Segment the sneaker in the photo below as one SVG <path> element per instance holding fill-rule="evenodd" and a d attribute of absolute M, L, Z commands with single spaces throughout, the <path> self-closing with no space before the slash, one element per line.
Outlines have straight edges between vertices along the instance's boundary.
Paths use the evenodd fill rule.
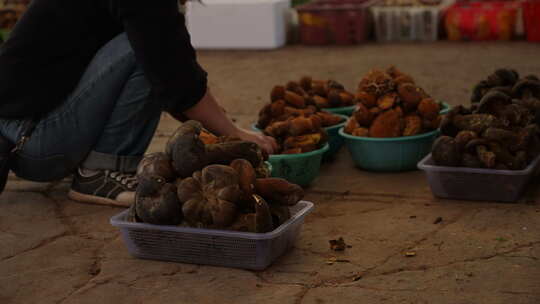
<path fill-rule="evenodd" d="M 75 175 L 68 197 L 76 201 L 88 203 L 128 207 L 135 202 L 135 192 L 137 185 L 137 180 L 134 174 L 126 174 L 114 171 L 105 170 L 101 171 L 94 171 L 91 173 L 84 172 L 80 168 Z"/>

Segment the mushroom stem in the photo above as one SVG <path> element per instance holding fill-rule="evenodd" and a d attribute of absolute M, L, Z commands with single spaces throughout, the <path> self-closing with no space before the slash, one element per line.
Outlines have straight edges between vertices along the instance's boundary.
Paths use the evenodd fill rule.
<path fill-rule="evenodd" d="M 480 160 L 487 168 L 491 168 L 495 167 L 496 163 L 496 154 L 488 150 L 486 146 L 481 145 L 477 145 L 476 148 L 477 155 Z"/>

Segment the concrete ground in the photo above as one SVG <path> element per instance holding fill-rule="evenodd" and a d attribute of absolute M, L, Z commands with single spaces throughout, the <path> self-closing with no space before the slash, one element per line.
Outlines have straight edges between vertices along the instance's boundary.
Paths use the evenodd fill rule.
<path fill-rule="evenodd" d="M 537 180 L 518 204 L 440 200 L 433 197 L 422 172 L 387 174 L 369 173 L 354 168 L 345 148 L 334 162 L 325 164 L 317 180 L 308 190 L 306 199 L 315 203 L 316 209 L 307 219 L 295 248 L 262 272 L 134 259 L 129 255 L 117 230 L 109 224 L 109 218 L 122 209 L 76 203 L 66 198 L 70 179 L 55 183 L 37 184 L 10 177 L 7 189 L 0 198 L 0 303 L 260 303 L 299 304 L 344 303 L 527 304 L 540 303 L 540 210 Z M 430 44 L 371 44 L 354 47 L 309 48 L 294 46 L 275 51 L 259 52 L 199 52 L 200 63 L 209 71 L 211 88 L 240 125 L 247 126 L 256 119 L 257 109 L 268 100 L 268 92 L 273 85 L 308 74 L 318 78 L 334 78 L 353 90 L 360 77 L 372 67 L 385 67 L 392 64 L 413 75 L 422 86 L 435 97 L 453 104 L 467 103 L 471 86 L 497 67 L 511 66 L 523 73 L 540 73 L 540 45 L 521 43 L 441 43 Z M 163 149 L 164 142 L 178 124 L 165 116 L 149 150 L 156 151 Z M 341 253 L 330 251 L 328 241 L 342 236 L 351 247 Z M 408 258 L 406 252 L 416 255 Z"/>

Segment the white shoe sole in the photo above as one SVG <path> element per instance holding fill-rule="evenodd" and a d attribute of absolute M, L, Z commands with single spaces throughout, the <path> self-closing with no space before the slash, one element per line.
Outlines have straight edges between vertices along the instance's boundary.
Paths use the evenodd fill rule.
<path fill-rule="evenodd" d="M 126 208 L 131 206 L 131 203 L 119 201 L 107 198 L 86 194 L 81 193 L 73 190 L 71 190 L 67 193 L 69 198 L 78 202 L 98 205 L 102 205 L 118 207 L 124 207 Z"/>

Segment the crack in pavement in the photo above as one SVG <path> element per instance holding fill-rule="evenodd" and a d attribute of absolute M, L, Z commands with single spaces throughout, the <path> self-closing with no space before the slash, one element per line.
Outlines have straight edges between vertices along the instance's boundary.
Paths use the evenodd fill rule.
<path fill-rule="evenodd" d="M 377 269 L 385 265 L 389 261 L 393 258 L 401 254 L 407 250 L 418 246 L 424 242 L 428 240 L 442 230 L 451 225 L 455 223 L 469 212 L 463 211 L 452 219 L 444 222 L 435 229 L 428 233 L 418 240 L 414 242 L 412 246 L 409 246 L 398 251 L 388 256 L 380 263 L 374 266 L 369 268 L 364 272 L 363 277 L 367 277 L 371 276 L 371 273 Z M 479 212 L 478 210 L 475 212 Z"/>
<path fill-rule="evenodd" d="M 9 260 L 18 256 L 43 247 L 63 237 L 70 235 L 67 231 L 63 232 L 48 238 L 44 239 L 37 244 L 13 255 L 8 256 L 1 259 L 0 258 L 0 262 L 3 262 Z"/>
<path fill-rule="evenodd" d="M 56 302 L 57 304 L 65 302 L 69 298 L 75 293 L 86 285 L 95 278 L 101 273 L 101 268 L 102 262 L 105 258 L 103 252 L 106 246 L 115 240 L 119 238 L 119 235 L 103 240 L 103 243 L 94 250 L 91 258 L 94 259 L 87 274 L 90 276 L 88 280 L 77 288 L 71 292 L 66 296 Z"/>
<path fill-rule="evenodd" d="M 534 242 L 530 242 L 525 244 L 519 245 L 509 250 L 502 252 L 495 253 L 490 255 L 476 257 L 455 261 L 449 263 L 427 266 L 429 265 L 423 265 L 408 267 L 402 267 L 395 269 L 383 272 L 370 275 L 370 274 L 363 275 L 363 277 L 374 277 L 390 275 L 403 272 L 414 271 L 422 271 L 450 266 L 457 264 L 474 262 L 478 261 L 487 260 L 498 257 L 510 257 L 505 254 L 516 252 L 524 248 L 532 247 L 540 243 L 540 241 L 536 241 Z"/>

